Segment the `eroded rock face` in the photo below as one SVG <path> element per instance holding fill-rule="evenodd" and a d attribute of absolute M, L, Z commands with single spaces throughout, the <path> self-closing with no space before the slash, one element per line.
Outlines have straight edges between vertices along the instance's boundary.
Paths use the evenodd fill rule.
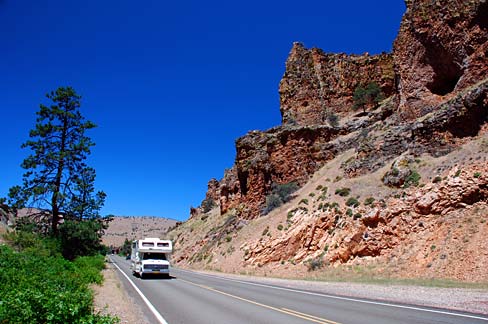
<path fill-rule="evenodd" d="M 356 87 L 365 85 L 370 82 L 376 82 L 387 98 L 395 92 L 395 82 L 393 66 L 393 59 L 391 54 L 370 55 L 366 54 L 362 55 L 328 54 L 317 48 L 307 49 L 300 43 L 294 43 L 286 63 L 286 70 L 279 87 L 280 99 L 280 108 L 283 124 L 302 125 L 310 125 L 325 124 L 330 113 L 342 115 L 350 114 L 352 110 L 352 96 Z"/>
<path fill-rule="evenodd" d="M 329 263 L 345 263 L 356 257 L 392 256 L 396 253 L 394 249 L 400 245 L 413 240 L 419 235 L 424 242 L 426 237 L 435 245 L 436 240 L 447 239 L 436 232 L 441 228 L 444 232 L 455 227 L 447 223 L 452 222 L 452 218 L 459 218 L 455 222 L 463 222 L 463 218 L 457 214 L 449 215 L 456 212 L 460 209 L 485 208 L 488 201 L 488 166 L 484 164 L 473 164 L 460 169 L 456 167 L 450 171 L 443 182 L 429 184 L 424 187 L 411 189 L 405 197 L 388 199 L 381 207 L 379 202 L 371 207 L 361 206 L 354 210 L 363 216 L 356 219 L 346 216 L 345 210 L 339 209 L 318 210 L 312 213 L 299 209 L 290 212 L 292 221 L 288 230 L 276 238 L 264 237 L 243 247 L 246 251 L 245 262 L 251 265 L 260 265 L 292 259 L 298 262 L 317 257 L 323 258 Z M 486 231 L 486 214 L 481 220 L 480 228 Z M 414 253 L 423 254 L 424 249 L 419 249 Z M 446 224 L 446 229 L 441 225 Z"/>
<path fill-rule="evenodd" d="M 400 31 L 394 45 L 394 55 L 395 69 L 399 79 L 398 88 L 400 96 L 400 111 L 403 117 L 412 119 L 423 115 L 433 110 L 445 96 L 449 96 L 486 78 L 488 69 L 488 60 L 487 56 L 488 46 L 488 4 L 485 0 L 463 1 L 452 1 L 406 0 L 407 10 L 402 21 Z"/>
<path fill-rule="evenodd" d="M 327 144 L 338 135 L 338 130 L 327 126 L 297 127 L 277 127 L 265 132 L 253 131 L 236 141 L 236 148 L 237 152 L 235 166 L 222 180 L 220 186 L 221 198 L 220 196 L 221 212 L 225 212 L 231 208 L 236 208 L 242 204 L 246 206 L 244 214 L 240 215 L 244 218 L 254 218 L 259 216 L 264 207 L 265 199 L 273 183 L 283 184 L 294 181 L 302 184 L 327 161 L 334 157 L 333 145 Z"/>

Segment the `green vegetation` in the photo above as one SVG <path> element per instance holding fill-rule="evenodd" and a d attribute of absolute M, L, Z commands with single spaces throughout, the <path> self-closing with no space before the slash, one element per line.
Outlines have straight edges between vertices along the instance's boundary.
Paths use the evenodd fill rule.
<path fill-rule="evenodd" d="M 481 175 L 481 173 L 479 172 L 475 172 L 473 175 L 474 178 L 479 178 Z"/>
<path fill-rule="evenodd" d="M 84 119 L 79 110 L 81 97 L 70 87 L 61 87 L 46 95 L 52 102 L 50 106 L 40 105 L 35 126 L 29 133 L 30 139 L 21 146 L 29 149 L 32 153 L 23 162 L 21 166 L 26 170 L 23 176 L 23 184 L 12 187 L 9 192 L 9 204 L 15 209 L 27 206 L 36 205 L 41 208 L 48 208 L 52 214 L 51 229 L 56 234 L 61 214 L 65 214 L 68 218 L 80 220 L 97 217 L 106 197 L 103 191 L 94 192 L 95 170 L 84 163 L 90 153 L 90 149 L 94 144 L 90 138 L 85 135 L 85 131 L 94 128 L 95 124 Z"/>
<path fill-rule="evenodd" d="M 0 317 L 3 323 L 75 323 L 106 324 L 119 322 L 115 318 L 92 313 L 93 303 L 93 295 L 88 285 L 92 283 L 101 283 L 103 278 L 100 272 L 104 267 L 104 259 L 103 255 L 79 257 L 72 262 L 62 258 L 59 241 L 50 237 L 44 238 L 36 234 L 24 232 L 6 234 L 5 239 L 13 246 L 0 245 Z"/>
<path fill-rule="evenodd" d="M 300 200 L 299 204 L 303 204 L 308 205 L 308 199 L 304 198 L 305 199 L 301 199 L 301 202 Z"/>
<path fill-rule="evenodd" d="M 357 207 L 361 204 L 360 203 L 357 199 L 353 197 L 349 197 L 347 201 L 346 200 L 346 205 L 350 207 Z"/>
<path fill-rule="evenodd" d="M 278 208 L 283 204 L 287 202 L 291 199 L 293 193 L 299 188 L 297 182 L 293 181 L 285 184 L 279 184 L 273 183 L 271 187 L 271 192 L 266 198 L 266 206 L 263 210 L 262 214 L 267 214 L 274 209 Z"/>
<path fill-rule="evenodd" d="M 211 198 L 207 198 L 209 199 L 204 199 L 201 204 L 201 206 L 203 213 L 207 213 L 211 210 L 216 206 L 215 201 Z"/>
<path fill-rule="evenodd" d="M 335 190 L 335 194 L 340 196 L 345 197 L 349 195 L 351 190 L 349 189 L 351 188 L 347 188 L 345 187 L 343 188 L 339 188 Z"/>
<path fill-rule="evenodd" d="M 339 126 L 339 116 L 331 112 L 327 117 L 327 122 L 328 120 L 329 125 L 335 128 Z"/>
<path fill-rule="evenodd" d="M 412 170 L 410 174 L 405 180 L 405 182 L 403 186 L 405 188 L 407 188 L 411 186 L 418 186 L 421 178 L 420 174 L 415 170 Z"/>
<path fill-rule="evenodd" d="M 107 248 L 101 244 L 101 237 L 112 217 L 102 218 L 99 213 L 106 197 L 103 191 L 94 192 L 95 170 L 86 165 L 85 161 L 94 143 L 85 135 L 85 131 L 96 126 L 83 118 L 79 110 L 81 97 L 71 88 L 59 88 L 46 96 L 52 101 L 50 107 L 41 105 L 37 115 L 35 128 L 30 131 L 30 139 L 21 147 L 30 149 L 31 154 L 23 161 L 22 166 L 25 170 L 22 186 L 13 186 L 9 192 L 9 212 L 16 213 L 18 209 L 27 206 L 35 206 L 44 210 L 47 221 L 43 222 L 27 217 L 16 223 L 15 231 L 3 236 L 8 245 L 0 245 L 0 323 L 116 323 L 117 319 L 92 313 L 94 296 L 88 286 L 92 283 L 101 283 L 103 278 L 100 271 L 104 268 L 104 254 Z M 64 222 L 60 221 L 63 215 Z"/>
<path fill-rule="evenodd" d="M 305 263 L 308 269 L 308 271 L 314 271 L 319 269 L 323 267 L 324 263 L 322 257 L 322 256 L 319 257 L 311 259 L 306 262 Z"/>
<path fill-rule="evenodd" d="M 384 99 L 383 93 L 377 83 L 373 82 L 369 82 L 366 86 L 358 86 L 355 90 L 353 94 L 353 109 L 355 110 L 362 109 L 364 113 L 367 108 L 377 107 L 380 101 Z"/>
<path fill-rule="evenodd" d="M 442 181 L 442 177 L 438 176 L 437 176 L 431 181 L 434 183 L 438 183 Z"/>
<path fill-rule="evenodd" d="M 277 227 L 277 228 L 279 231 L 283 230 L 283 225 L 281 224 L 280 223 Z"/>
<path fill-rule="evenodd" d="M 371 197 L 369 197 L 365 199 L 364 204 L 366 206 L 373 204 L 375 200 L 375 198 Z"/>

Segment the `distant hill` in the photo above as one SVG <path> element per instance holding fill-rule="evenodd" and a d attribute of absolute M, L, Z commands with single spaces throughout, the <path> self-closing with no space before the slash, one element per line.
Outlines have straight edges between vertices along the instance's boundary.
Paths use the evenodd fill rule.
<path fill-rule="evenodd" d="M 166 233 L 169 228 L 174 226 L 179 222 L 173 219 L 151 216 L 117 216 L 109 223 L 109 227 L 102 238 L 103 244 L 110 246 L 116 246 L 114 247 L 122 246 L 126 238 L 130 240 L 147 237 L 155 237 L 164 238 Z"/>

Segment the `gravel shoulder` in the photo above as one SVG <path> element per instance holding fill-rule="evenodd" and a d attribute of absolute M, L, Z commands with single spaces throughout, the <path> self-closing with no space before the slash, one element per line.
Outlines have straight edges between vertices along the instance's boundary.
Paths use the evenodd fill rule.
<path fill-rule="evenodd" d="M 106 268 L 102 272 L 104 277 L 104 281 L 102 285 L 93 285 L 92 288 L 94 292 L 94 300 L 95 312 L 99 312 L 103 314 L 108 314 L 116 316 L 120 319 L 120 323 L 135 324 L 150 324 L 143 311 L 140 305 L 127 291 L 122 278 L 119 272 L 111 262 L 106 262 Z"/>
<path fill-rule="evenodd" d="M 488 289 L 447 288 L 427 287 L 419 286 L 397 285 L 364 284 L 360 283 L 334 282 L 327 282 L 300 280 L 296 280 L 251 276 L 246 276 L 207 271 L 193 271 L 233 279 L 245 281 L 249 281 L 295 289 L 308 290 L 333 295 L 345 297 L 354 297 L 372 300 L 393 302 L 403 304 L 432 307 L 488 315 Z"/>

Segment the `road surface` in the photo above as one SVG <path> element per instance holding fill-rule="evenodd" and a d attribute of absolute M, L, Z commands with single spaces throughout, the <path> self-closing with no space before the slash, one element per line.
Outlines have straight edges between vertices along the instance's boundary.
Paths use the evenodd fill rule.
<path fill-rule="evenodd" d="M 334 296 L 316 292 L 292 289 L 226 278 L 172 268 L 171 279 L 157 278 L 142 279 L 132 276 L 128 261 L 117 256 L 111 256 L 112 260 L 127 277 L 124 276 L 124 284 L 128 289 L 139 290 L 148 305 L 147 312 L 157 314 L 148 316 L 154 323 L 215 324 L 264 323 L 262 324 L 281 323 L 363 324 L 369 323 L 380 324 L 456 324 L 477 323 L 488 324 L 488 317 L 480 315 L 433 308 L 388 303 L 362 299 Z"/>

